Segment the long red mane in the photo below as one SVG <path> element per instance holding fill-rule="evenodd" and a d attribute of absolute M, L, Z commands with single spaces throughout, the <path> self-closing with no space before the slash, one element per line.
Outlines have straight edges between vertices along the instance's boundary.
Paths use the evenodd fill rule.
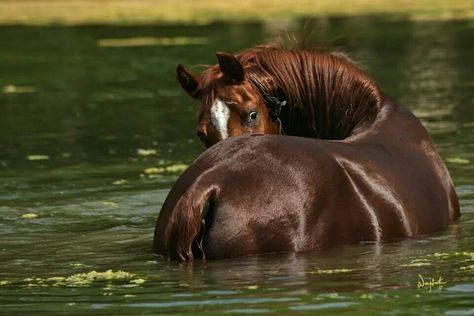
<path fill-rule="evenodd" d="M 355 129 L 371 123 L 380 109 L 382 102 L 382 95 L 376 83 L 350 60 L 340 53 L 329 53 L 321 50 L 299 49 L 288 49 L 275 45 L 264 45 L 247 49 L 235 55 L 245 69 L 245 76 L 250 81 L 257 91 L 266 93 L 282 100 L 286 100 L 288 104 L 283 110 L 281 118 L 286 134 L 324 139 L 343 139 L 354 133 Z M 212 83 L 219 71 L 219 66 L 208 67 L 203 75 L 200 88 L 207 92 L 203 94 L 211 103 L 213 96 L 213 90 Z"/>

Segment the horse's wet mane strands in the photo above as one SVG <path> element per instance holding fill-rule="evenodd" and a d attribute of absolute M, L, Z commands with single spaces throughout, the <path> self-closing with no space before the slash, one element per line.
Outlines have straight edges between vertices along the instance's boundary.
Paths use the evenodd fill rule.
<path fill-rule="evenodd" d="M 286 100 L 289 105 L 284 111 L 283 126 L 287 134 L 324 139 L 343 139 L 351 135 L 355 128 L 372 122 L 380 109 L 382 102 L 382 94 L 374 81 L 345 56 L 339 53 L 330 53 L 315 49 L 309 50 L 287 49 L 277 45 L 262 45 L 245 50 L 235 56 L 244 68 L 246 78 L 256 90 L 274 96 L 282 100 Z M 198 89 L 203 92 L 205 98 L 201 112 L 207 111 L 214 99 L 214 84 L 221 71 L 218 65 L 208 68 L 203 74 Z"/>

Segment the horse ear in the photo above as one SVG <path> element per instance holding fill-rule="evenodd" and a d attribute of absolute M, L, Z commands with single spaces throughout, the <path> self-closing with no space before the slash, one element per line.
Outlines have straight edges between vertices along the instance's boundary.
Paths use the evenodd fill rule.
<path fill-rule="evenodd" d="M 229 78 L 238 83 L 242 82 L 244 79 L 244 69 L 242 65 L 233 54 L 221 52 L 217 52 L 216 54 L 219 64 L 221 70 L 224 75 Z"/>
<path fill-rule="evenodd" d="M 180 64 L 177 67 L 176 72 L 176 76 L 183 89 L 192 97 L 196 99 L 199 98 L 198 81 L 198 77 L 195 75 L 189 72 Z"/>

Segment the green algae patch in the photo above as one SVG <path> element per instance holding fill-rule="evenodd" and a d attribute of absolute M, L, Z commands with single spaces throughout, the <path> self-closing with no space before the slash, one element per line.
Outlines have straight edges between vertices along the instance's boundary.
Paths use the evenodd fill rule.
<path fill-rule="evenodd" d="M 414 267 L 435 266 L 442 262 L 451 264 L 461 271 L 465 272 L 469 272 L 474 270 L 474 253 L 473 251 L 458 251 L 456 252 L 437 252 L 430 254 L 424 256 L 424 257 L 411 260 L 409 263 L 399 265 L 402 267 Z M 432 281 L 431 279 L 428 283 Z"/>
<path fill-rule="evenodd" d="M 446 159 L 446 162 L 453 164 L 468 164 L 471 162 L 468 159 L 459 157 L 454 157 Z"/>
<path fill-rule="evenodd" d="M 341 268 L 343 269 L 320 269 L 313 271 L 309 272 L 312 274 L 331 274 L 346 273 L 354 271 L 351 269 Z"/>
<path fill-rule="evenodd" d="M 99 272 L 93 271 L 85 273 L 81 273 L 72 275 L 62 280 L 58 280 L 57 285 L 78 286 L 89 285 L 97 281 L 127 280 L 132 279 L 135 275 L 121 270 L 115 272 L 112 270 L 108 270 L 104 272 Z"/>
<path fill-rule="evenodd" d="M 109 270 L 102 272 L 93 271 L 75 274 L 68 276 L 57 276 L 46 278 L 27 278 L 23 280 L 26 284 L 27 287 L 84 287 L 91 286 L 97 283 L 107 282 L 109 284 L 103 289 L 110 290 L 114 288 L 113 283 L 119 283 L 120 286 L 131 287 L 139 286 L 146 282 L 146 280 L 142 278 L 138 278 L 135 274 L 120 270 L 117 271 Z"/>
<path fill-rule="evenodd" d="M 141 156 L 145 156 L 156 155 L 157 151 L 154 149 L 144 149 L 140 148 L 138 149 L 137 150 L 137 154 Z"/>
<path fill-rule="evenodd" d="M 470 251 L 462 251 L 460 252 L 454 252 L 450 253 L 444 252 L 437 252 L 431 255 L 428 255 L 428 257 L 434 257 L 440 259 L 453 259 L 453 258 L 457 259 L 461 258 L 461 260 L 465 261 L 469 261 L 473 260 L 474 262 L 474 252 Z"/>
<path fill-rule="evenodd" d="M 4 89 L 0 90 L 5 94 L 15 94 L 28 93 L 32 93 L 36 92 L 36 89 L 34 87 L 24 86 L 7 85 L 2 88 Z"/>
<path fill-rule="evenodd" d="M 25 158 L 29 161 L 41 161 L 48 160 L 51 158 L 47 155 L 29 155 Z"/>
<path fill-rule="evenodd" d="M 138 285 L 140 285 L 144 283 L 145 283 L 145 279 L 139 278 L 138 279 L 134 279 L 130 281 L 130 283 Z"/>
<path fill-rule="evenodd" d="M 124 179 L 118 179 L 120 180 L 116 180 L 111 183 L 114 185 L 123 185 L 128 183 L 128 181 Z"/>
<path fill-rule="evenodd" d="M 146 176 L 151 179 L 159 176 L 163 174 L 181 173 L 181 172 L 185 171 L 188 167 L 188 165 L 184 164 L 175 164 L 173 165 L 166 166 L 160 167 L 152 167 L 144 169 L 142 176 L 142 177 Z"/>
<path fill-rule="evenodd" d="M 410 262 L 411 263 L 406 264 L 402 264 L 401 267 L 418 267 L 425 266 L 429 266 L 433 265 L 429 262 L 429 260 L 425 258 L 421 258 L 419 259 L 415 259 Z"/>
<path fill-rule="evenodd" d="M 166 171 L 168 172 L 172 172 L 174 173 L 178 172 L 182 172 L 188 168 L 188 165 L 182 164 L 175 164 L 177 165 L 173 165 L 166 167 Z"/>
<path fill-rule="evenodd" d="M 38 215 L 34 213 L 25 213 L 27 214 L 22 214 L 21 218 L 22 217 L 24 219 L 34 219 L 38 217 Z"/>
<path fill-rule="evenodd" d="M 414 267 L 429 266 L 432 264 L 428 262 L 412 262 L 408 264 L 402 264 L 401 267 Z"/>
<path fill-rule="evenodd" d="M 75 268 L 83 268 L 88 267 L 88 265 L 78 262 L 72 262 L 74 263 L 70 263 L 69 266 Z"/>
<path fill-rule="evenodd" d="M 117 208 L 119 205 L 118 203 L 110 201 L 103 201 L 101 204 L 107 207 L 113 208 Z"/>
<path fill-rule="evenodd" d="M 144 172 L 146 175 L 150 175 L 162 173 L 165 171 L 165 168 L 161 167 L 157 168 L 158 167 L 149 167 L 151 168 L 146 168 L 144 171 Z"/>

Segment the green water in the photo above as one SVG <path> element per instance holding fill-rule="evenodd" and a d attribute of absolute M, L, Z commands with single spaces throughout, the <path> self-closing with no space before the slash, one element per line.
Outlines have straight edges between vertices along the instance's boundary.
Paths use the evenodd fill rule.
<path fill-rule="evenodd" d="M 67 314 L 75 315 L 188 314 L 226 313 L 231 314 L 288 313 L 422 315 L 474 315 L 474 40 L 474 21 L 428 22 L 410 22 L 396 16 L 319 19 L 314 21 L 314 33 L 323 43 L 341 46 L 370 73 L 392 99 L 413 111 L 429 130 L 453 177 L 462 207 L 462 218 L 445 232 L 416 239 L 379 245 L 367 244 L 338 247 L 319 254 L 279 254 L 192 264 L 170 263 L 151 254 L 152 235 L 158 210 L 179 173 L 164 167 L 190 163 L 204 149 L 195 136 L 195 105 L 180 89 L 174 79 L 174 69 L 178 63 L 189 65 L 215 62 L 214 51 L 236 51 L 271 39 L 282 29 L 299 32 L 304 21 L 277 22 L 266 24 L 218 24 L 207 26 L 141 26 L 37 27 L 1 26 L 0 34 L 0 314 L 16 315 Z M 168 42 L 156 39 L 151 45 L 103 47 L 101 39 L 145 38 L 169 37 L 202 38 L 197 41 Z M 90 280 L 75 274 L 110 270 L 131 273 L 121 278 L 98 277 Z M 442 278 L 442 286 L 416 288 L 421 275 L 426 280 Z"/>

